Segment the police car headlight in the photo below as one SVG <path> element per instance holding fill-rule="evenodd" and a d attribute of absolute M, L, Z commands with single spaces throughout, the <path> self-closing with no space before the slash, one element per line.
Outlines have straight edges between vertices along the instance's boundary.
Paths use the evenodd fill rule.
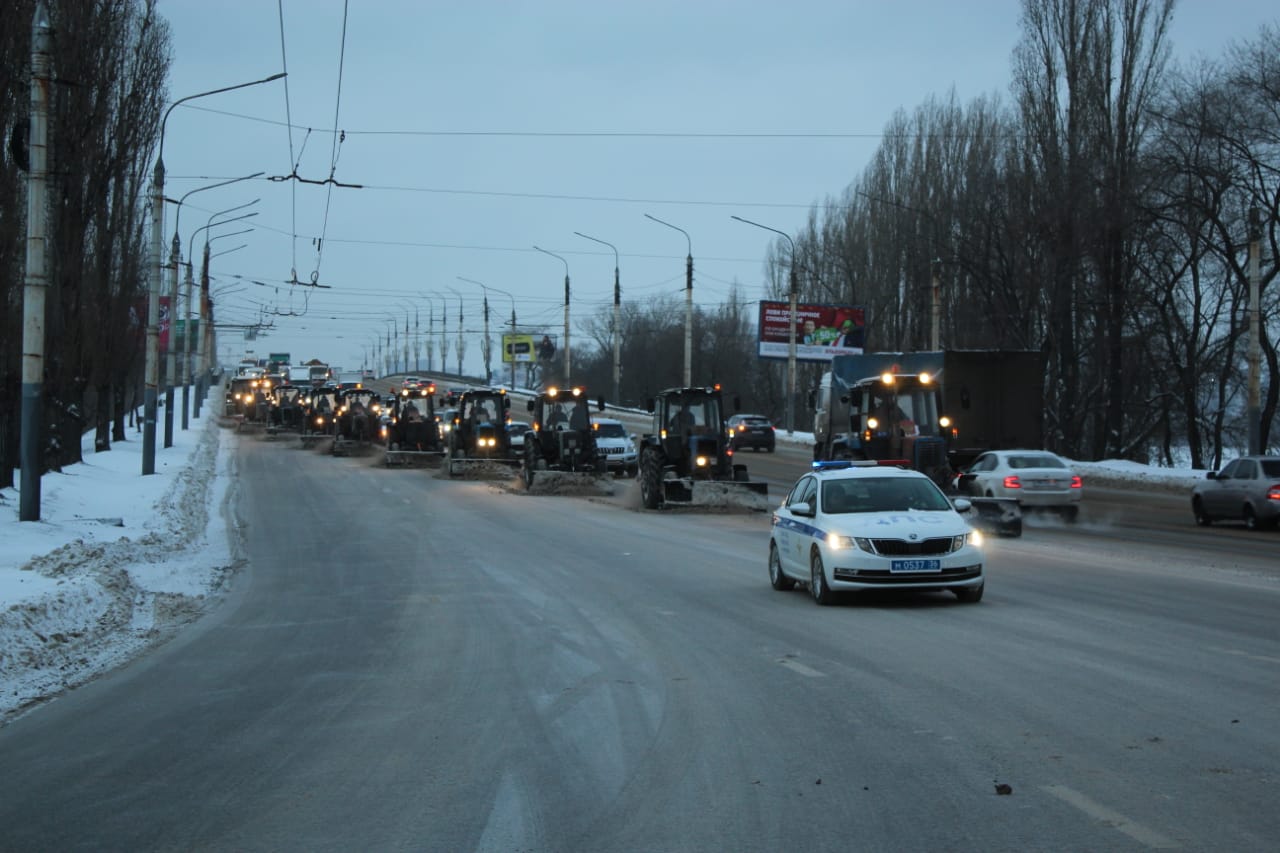
<path fill-rule="evenodd" d="M 963 537 L 957 537 L 958 540 L 964 540 L 957 543 L 957 548 L 965 542 L 976 547 L 981 547 L 984 543 L 984 538 L 982 532 L 974 529 Z"/>
<path fill-rule="evenodd" d="M 868 553 L 876 553 L 870 539 L 863 537 L 854 537 L 854 541 L 858 548 Z"/>
<path fill-rule="evenodd" d="M 844 536 L 833 533 L 829 533 L 826 538 L 826 544 L 831 548 L 835 550 L 847 550 L 854 549 L 858 547 L 855 541 L 854 537 Z"/>

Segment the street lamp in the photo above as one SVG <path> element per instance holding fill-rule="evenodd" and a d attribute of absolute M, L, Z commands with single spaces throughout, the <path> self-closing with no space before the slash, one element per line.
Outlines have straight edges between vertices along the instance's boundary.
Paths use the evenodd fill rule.
<path fill-rule="evenodd" d="M 184 341 L 182 413 L 182 430 L 186 431 L 189 427 L 188 413 L 190 408 L 189 392 L 192 378 L 190 374 L 191 344 L 191 327 L 190 321 L 193 293 L 192 265 L 188 262 L 186 269 L 186 290 L 183 337 Z M 264 171 L 196 188 L 187 192 L 176 202 L 175 223 L 171 260 L 176 291 L 177 269 L 180 262 L 180 218 L 182 207 L 188 197 L 197 193 L 262 176 Z M 176 305 L 176 292 L 172 296 L 171 314 Z M 198 417 L 198 385 L 195 413 Z M 171 444 L 167 436 L 166 447 Z M 203 381 L 201 376 L 197 381 Z"/>
<path fill-rule="evenodd" d="M 556 258 L 564 264 L 565 268 L 564 293 L 564 334 L 563 349 L 564 375 L 562 380 L 564 385 L 569 385 L 571 380 L 570 335 L 570 283 L 569 266 L 566 259 L 559 255 L 534 245 L 533 249 Z"/>
<path fill-rule="evenodd" d="M 691 251 L 691 240 L 687 232 L 680 228 L 646 213 L 647 218 L 678 231 L 684 235 L 688 243 L 688 251 L 686 267 L 686 303 L 684 364 L 683 383 L 684 387 L 691 387 L 692 341 L 692 317 L 693 261 Z"/>
<path fill-rule="evenodd" d="M 190 95 L 173 102 L 166 110 L 162 118 L 152 184 L 151 269 L 148 291 L 148 321 L 146 335 L 147 350 L 146 354 L 142 475 L 155 474 L 155 447 L 156 417 L 159 380 L 159 295 L 161 284 L 161 247 L 163 228 L 164 173 L 163 150 L 167 120 L 172 110 L 180 104 L 196 99 L 278 80 L 288 75 L 284 71 L 262 79 Z"/>
<path fill-rule="evenodd" d="M 200 402 L 206 391 L 203 385 L 209 373 L 210 362 L 214 355 L 213 340 L 212 307 L 209 291 L 209 267 L 210 259 L 208 240 L 206 240 L 202 260 L 200 314 L 199 323 L 201 334 L 197 349 L 197 360 L 201 383 L 197 387 L 195 406 L 195 414 L 199 415 Z M 195 229 L 188 244 L 189 248 L 194 246 L 196 235 L 202 231 L 206 232 L 213 227 L 251 218 L 258 213 L 250 213 L 215 222 L 215 219 L 256 204 L 259 199 L 213 213 L 208 218 L 205 226 Z M 188 269 L 188 276 L 191 272 L 189 264 Z"/>
<path fill-rule="evenodd" d="M 786 410 L 786 427 L 789 436 L 793 434 L 795 415 L 794 411 L 797 386 L 796 326 L 797 306 L 797 288 L 795 247 L 792 238 L 784 232 L 731 214 L 732 219 L 778 234 L 788 241 L 791 252 L 789 270 L 789 295 L 790 303 L 788 365 L 788 394 Z"/>
<path fill-rule="evenodd" d="M 485 385 L 490 385 L 492 381 L 491 360 L 491 348 L 489 320 L 488 286 L 481 282 L 460 276 L 455 276 L 459 280 L 480 286 L 484 292 L 483 311 L 483 323 L 482 354 L 485 370 Z"/>
<path fill-rule="evenodd" d="M 620 398 L 620 376 L 621 372 L 620 361 L 620 281 L 618 250 L 609 242 L 575 231 L 576 235 L 607 246 L 612 249 L 615 255 L 613 317 L 612 341 L 613 345 L 613 398 L 616 403 Z"/>
<path fill-rule="evenodd" d="M 1260 244 L 1262 233 L 1261 210 L 1254 205 L 1248 211 L 1249 237 L 1249 330 L 1247 406 L 1249 454 L 1258 455 L 1263 452 L 1261 437 L 1260 386 L 1261 366 L 1259 294 L 1260 290 Z"/>
<path fill-rule="evenodd" d="M 463 334 L 463 306 L 461 293 L 454 288 L 446 285 L 446 288 L 458 297 L 458 329 L 456 346 L 457 352 L 457 375 L 460 379 L 463 375 L 463 362 L 465 351 L 465 344 Z"/>
<path fill-rule="evenodd" d="M 441 300 L 442 306 L 442 311 L 440 341 L 441 363 L 440 372 L 447 375 L 447 367 L 449 351 L 449 345 L 447 335 L 447 295 L 434 290 L 424 292 Z"/>

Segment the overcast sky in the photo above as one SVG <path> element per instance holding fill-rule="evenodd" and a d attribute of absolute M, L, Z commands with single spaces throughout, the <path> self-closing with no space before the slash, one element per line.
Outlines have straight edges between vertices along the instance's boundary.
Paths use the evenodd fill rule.
<path fill-rule="evenodd" d="M 729 219 L 734 214 L 792 234 L 802 227 L 813 204 L 837 197 L 865 168 L 891 115 L 953 90 L 962 104 L 989 93 L 1007 94 L 1021 5 L 1015 0 L 728 2 L 705 0 L 623 2 L 457 2 L 370 0 L 160 0 L 159 9 L 173 27 L 172 99 L 288 72 L 287 80 L 197 99 L 171 112 L 163 145 L 170 199 L 221 180 L 263 172 L 265 177 L 189 195 L 177 224 L 185 258 L 194 235 L 197 264 L 206 234 L 214 234 L 212 267 L 219 322 L 272 325 L 254 342 L 232 327 L 218 330 L 223 358 L 282 351 L 355 369 L 394 322 L 423 334 L 446 311 L 452 349 L 461 301 L 468 373 L 482 372 L 479 339 L 484 291 L 459 276 L 488 285 L 498 373 L 497 334 L 514 309 L 522 330 L 563 332 L 565 264 L 532 246 L 558 254 L 569 264 L 572 323 L 612 306 L 614 251 L 573 233 L 582 232 L 618 247 L 623 301 L 684 296 L 686 236 L 644 217 L 647 213 L 688 232 L 695 264 L 695 301 L 718 305 L 736 281 L 747 301 L 764 296 L 763 258 L 774 234 Z M 1227 45 L 1278 19 L 1273 0 L 1182 0 L 1172 31 L 1175 58 L 1219 57 Z M 256 200 L 251 220 L 200 231 L 214 213 Z M 295 165 L 301 179 L 362 185 L 358 189 L 288 180 Z M 165 241 L 174 233 L 175 205 L 166 206 Z"/>

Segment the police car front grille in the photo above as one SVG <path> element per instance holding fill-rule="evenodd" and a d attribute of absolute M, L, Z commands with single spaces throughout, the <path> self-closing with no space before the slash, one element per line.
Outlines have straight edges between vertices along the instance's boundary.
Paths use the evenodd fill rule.
<path fill-rule="evenodd" d="M 877 553 L 884 556 L 903 556 L 940 555 L 949 553 L 953 550 L 955 537 L 943 537 L 914 541 L 894 539 L 873 539 L 872 543 Z"/>

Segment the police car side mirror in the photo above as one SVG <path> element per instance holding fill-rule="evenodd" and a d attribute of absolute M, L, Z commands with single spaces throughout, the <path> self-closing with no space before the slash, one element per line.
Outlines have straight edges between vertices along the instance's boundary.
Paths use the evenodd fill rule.
<path fill-rule="evenodd" d="M 815 514 L 814 510 L 808 502 L 801 502 L 788 507 L 793 515 L 809 517 L 813 517 Z"/>
<path fill-rule="evenodd" d="M 533 412 L 535 408 L 535 403 L 532 399 L 526 402 L 526 407 L 529 412 Z"/>
<path fill-rule="evenodd" d="M 955 498 L 952 503 L 956 511 L 960 513 L 965 513 L 970 511 L 972 507 L 972 503 L 968 499 L 962 498 Z"/>

